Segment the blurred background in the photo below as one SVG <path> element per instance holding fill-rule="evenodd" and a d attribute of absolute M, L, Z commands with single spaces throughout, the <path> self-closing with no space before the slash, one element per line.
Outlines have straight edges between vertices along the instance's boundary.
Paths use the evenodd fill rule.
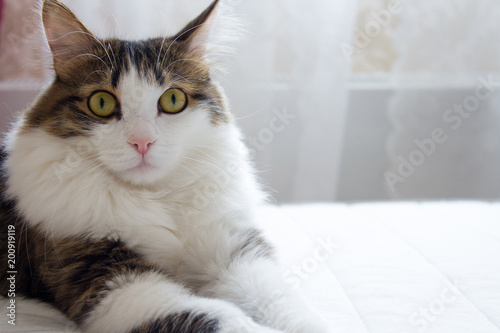
<path fill-rule="evenodd" d="M 496 0 L 357 0 L 251 0 L 225 0 L 223 14 L 233 12 L 242 22 L 247 32 L 235 46 L 235 53 L 226 59 L 227 74 L 220 77 L 230 99 L 233 111 L 244 132 L 261 179 L 278 203 L 322 201 L 355 201 L 475 199 L 496 200 L 500 198 L 500 5 Z M 16 113 L 30 103 L 52 74 L 41 59 L 46 58 L 46 50 L 34 8 L 36 0 L 0 0 L 0 131 L 5 132 Z M 96 35 L 143 38 L 162 33 L 172 34 L 197 15 L 209 4 L 211 0 L 64 0 Z"/>

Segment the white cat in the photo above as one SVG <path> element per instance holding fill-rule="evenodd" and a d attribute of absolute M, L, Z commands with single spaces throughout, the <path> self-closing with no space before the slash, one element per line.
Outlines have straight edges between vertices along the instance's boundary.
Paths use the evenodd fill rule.
<path fill-rule="evenodd" d="M 0 189 L 3 194 L 1 214 L 3 230 L 14 225 L 20 242 L 17 264 L 19 292 L 52 303 L 87 332 L 285 332 L 321 333 L 330 331 L 281 280 L 282 274 L 272 248 L 256 229 L 254 211 L 265 199 L 255 179 L 240 132 L 231 118 L 222 88 L 210 77 L 211 64 L 206 55 L 213 19 L 219 5 L 217 0 L 175 36 L 141 41 L 101 40 L 93 36 L 67 7 L 55 0 L 45 0 L 42 15 L 46 35 L 53 55 L 55 78 L 32 106 L 24 112 L 9 136 L 2 154 L 3 176 Z M 6 279 L 1 274 L 0 291 L 7 292 Z"/>

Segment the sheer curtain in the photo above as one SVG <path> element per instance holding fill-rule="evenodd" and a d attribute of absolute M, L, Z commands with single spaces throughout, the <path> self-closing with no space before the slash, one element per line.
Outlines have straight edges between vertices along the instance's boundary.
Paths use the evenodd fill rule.
<path fill-rule="evenodd" d="M 347 103 L 347 84 L 350 68 L 339 47 L 340 42 L 351 39 L 355 14 L 355 2 L 341 1 L 311 1 L 288 0 L 284 1 L 242 1 L 234 8 L 247 24 L 249 34 L 241 44 L 227 80 L 228 93 L 233 102 L 234 110 L 249 139 L 248 143 L 255 153 L 257 166 L 270 188 L 278 192 L 273 195 L 282 201 L 298 201 L 331 200 L 335 199 L 339 173 L 339 163 L 343 141 L 344 120 Z M 277 118 L 279 124 L 273 128 Z"/>
<path fill-rule="evenodd" d="M 394 34 L 394 43 L 399 56 L 393 67 L 393 76 L 396 89 L 389 105 L 388 115 L 393 124 L 393 132 L 387 141 L 388 167 L 386 178 L 389 196 L 393 198 L 500 198 L 500 79 L 500 6 L 497 1 L 489 0 L 476 1 L 460 0 L 437 1 L 431 0 L 409 1 L 402 9 L 400 23 Z"/>
<path fill-rule="evenodd" d="M 238 122 L 242 127 L 260 176 L 275 198 L 282 202 L 344 200 L 361 200 L 462 198 L 495 199 L 500 197 L 500 25 L 500 4 L 494 0 L 420 0 L 416 1 L 366 0 L 351 1 L 343 0 L 273 0 L 222 0 L 225 8 L 241 19 L 247 31 L 225 64 L 229 74 L 220 77 L 229 97 Z M 34 27 L 32 6 L 37 0 L 5 0 L 0 42 L 0 116 L 17 111 L 26 103 L 16 91 L 40 86 L 48 75 L 40 61 L 44 48 L 39 32 Z M 210 0 L 183 1 L 167 0 L 126 1 L 122 0 L 64 0 L 100 36 L 114 35 L 138 38 L 161 34 L 172 34 L 209 4 Z M 345 57 L 353 50 L 352 63 Z"/>
<path fill-rule="evenodd" d="M 356 10 L 356 2 L 339 0 L 322 1 L 282 0 L 271 1 L 263 0 L 225 0 L 223 5 L 241 19 L 247 32 L 236 46 L 234 54 L 227 62 L 228 74 L 221 77 L 228 94 L 238 122 L 242 126 L 261 178 L 278 201 L 325 201 L 335 199 L 339 172 L 339 162 L 343 139 L 344 118 L 347 105 L 347 82 L 350 69 L 339 46 L 343 42 L 351 40 Z M 140 38 L 174 32 L 200 12 L 209 4 L 211 0 L 183 1 L 151 0 L 132 1 L 114 0 L 64 0 L 79 15 L 87 26 L 101 36 L 117 35 L 132 38 Z M 38 55 L 32 50 L 41 48 L 39 35 L 25 36 L 35 42 L 21 45 L 24 52 L 14 54 L 2 44 L 1 67 L 7 64 L 11 70 L 7 71 L 0 70 L 0 80 L 4 82 L 21 79 L 34 78 L 42 81 L 47 72 L 41 74 L 29 65 Z M 20 15 L 29 17 L 29 0 L 5 0 L 11 17 L 3 25 L 23 36 L 22 27 L 15 27 Z"/>
<path fill-rule="evenodd" d="M 0 31 L 0 82 L 4 84 L 7 80 L 11 85 L 17 83 L 21 86 L 25 84 L 31 87 L 43 80 L 46 73 L 40 66 L 43 53 L 43 42 L 40 36 L 40 31 L 37 18 L 35 12 L 35 2 L 32 0 L 4 0 L 2 3 L 2 17 Z"/>

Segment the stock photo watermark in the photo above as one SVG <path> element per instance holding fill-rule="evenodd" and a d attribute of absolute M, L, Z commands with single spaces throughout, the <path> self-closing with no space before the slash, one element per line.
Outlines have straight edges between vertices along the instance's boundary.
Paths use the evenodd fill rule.
<path fill-rule="evenodd" d="M 282 279 L 283 287 L 272 291 L 267 299 L 261 302 L 258 307 L 259 314 L 264 317 L 275 316 L 271 320 L 276 320 L 281 314 L 281 309 L 286 306 L 289 299 L 290 291 L 297 292 L 302 284 L 312 277 L 319 269 L 322 265 L 326 265 L 327 262 L 341 246 L 339 242 L 335 240 L 329 235 L 322 237 L 316 237 L 314 249 L 310 255 L 304 258 L 297 264 L 292 265 L 292 267 L 284 272 Z"/>
<path fill-rule="evenodd" d="M 459 130 L 462 126 L 465 120 L 469 119 L 480 107 L 482 103 L 490 99 L 493 93 L 497 91 L 500 82 L 495 81 L 492 74 L 487 77 L 479 77 L 474 93 L 464 98 L 460 103 L 456 103 L 451 107 L 444 111 L 442 116 L 443 126 L 433 129 L 427 138 L 414 140 L 415 149 L 405 156 L 399 155 L 396 160 L 397 167 L 393 170 L 385 172 L 384 177 L 386 183 L 391 191 L 395 193 L 397 184 L 404 183 L 410 177 L 432 156 L 439 151 L 440 146 L 449 140 L 450 134 Z"/>
<path fill-rule="evenodd" d="M 316 238 L 316 245 L 312 255 L 305 258 L 298 264 L 293 265 L 289 270 L 285 271 L 283 278 L 283 282 L 288 285 L 294 290 L 299 289 L 303 282 L 307 280 L 318 270 L 320 266 L 326 264 L 327 261 L 341 245 L 337 241 L 333 240 L 331 236 L 328 236 L 324 238 Z"/>
<path fill-rule="evenodd" d="M 266 147 L 274 141 L 276 134 L 283 132 L 291 123 L 297 116 L 293 114 L 289 113 L 286 107 L 279 109 L 272 109 L 273 116 L 270 120 L 268 126 L 260 129 L 256 136 L 250 136 L 247 140 L 247 144 L 250 150 L 250 157 L 251 159 L 255 158 L 258 153 L 264 151 Z"/>
<path fill-rule="evenodd" d="M 349 43 L 347 42 L 342 42 L 339 46 L 346 60 L 350 63 L 353 55 L 359 54 L 368 47 L 369 47 L 371 43 L 381 35 L 383 31 L 389 27 L 394 21 L 394 19 L 402 14 L 404 10 L 404 6 L 413 1 L 414 0 L 401 1 L 403 0 L 394 0 L 396 1 L 391 1 L 385 9 L 376 10 L 372 10 L 370 14 L 371 19 L 366 22 L 362 29 L 357 29 L 354 34 L 353 41 Z"/>
<path fill-rule="evenodd" d="M 446 312 L 462 295 L 458 282 L 456 280 L 452 282 L 445 280 L 445 287 L 441 290 L 437 296 L 411 314 L 408 319 L 408 323 L 412 327 L 411 331 L 421 333 L 425 332 L 431 325 L 439 320 Z M 400 333 L 409 333 L 408 331 Z"/>
<path fill-rule="evenodd" d="M 208 179 L 204 180 L 199 186 L 193 189 L 191 205 L 187 206 L 179 205 L 178 210 L 185 221 L 188 221 L 191 217 L 200 213 L 216 200 L 217 196 L 223 192 L 233 181 L 237 180 L 242 173 L 243 165 L 239 162 L 230 161 L 224 167 L 217 170 L 215 174 Z M 292 122 L 297 116 L 288 112 L 287 107 L 280 109 L 273 109 L 271 118 L 267 126 L 260 129 L 256 135 L 249 138 L 247 144 L 250 159 L 254 160 L 258 153 L 264 151 L 274 140 L 277 134 L 282 133 Z"/>
<path fill-rule="evenodd" d="M 8 225 L 7 244 L 7 276 L 8 285 L 7 296 L 9 301 L 7 308 L 7 324 L 15 326 L 16 324 L 16 277 L 17 273 L 16 266 L 16 229 L 14 225 Z"/>
<path fill-rule="evenodd" d="M 37 24 L 37 21 L 31 17 L 27 16 L 23 16 L 21 19 L 22 26 L 20 32 L 21 34 L 11 31 L 6 35 L 6 40 L 10 43 L 11 49 L 14 53 L 16 55 L 20 54 L 23 50 L 23 47 L 31 42 L 41 34 L 41 30 Z M 13 30 L 11 29 L 5 29 L 8 30 Z"/>

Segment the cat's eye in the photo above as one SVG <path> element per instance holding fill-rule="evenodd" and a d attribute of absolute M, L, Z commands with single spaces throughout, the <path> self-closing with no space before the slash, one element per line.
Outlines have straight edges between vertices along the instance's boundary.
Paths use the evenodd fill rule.
<path fill-rule="evenodd" d="M 172 88 L 164 92 L 162 96 L 160 97 L 158 105 L 160 110 L 166 113 L 173 114 L 178 113 L 182 111 L 186 108 L 187 104 L 187 97 L 185 93 L 180 89 L 176 88 Z"/>
<path fill-rule="evenodd" d="M 114 114 L 117 105 L 116 98 L 111 94 L 104 91 L 100 91 L 93 94 L 90 98 L 88 104 L 91 111 L 96 115 L 100 117 L 109 117 Z"/>

